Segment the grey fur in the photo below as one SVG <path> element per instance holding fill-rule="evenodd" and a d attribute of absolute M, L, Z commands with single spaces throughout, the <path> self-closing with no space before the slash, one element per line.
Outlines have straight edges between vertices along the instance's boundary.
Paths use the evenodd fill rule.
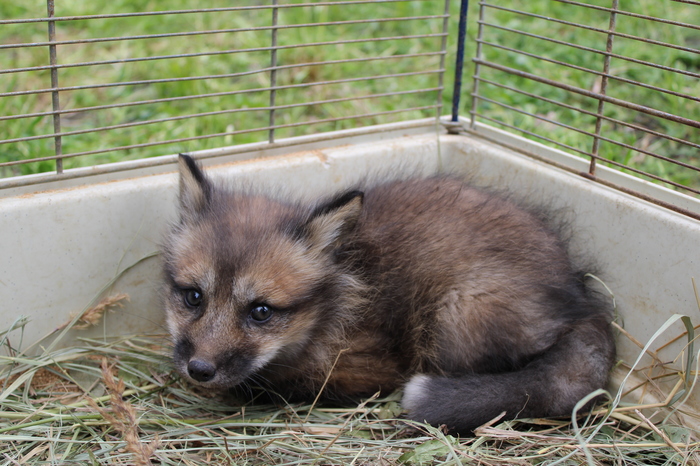
<path fill-rule="evenodd" d="M 470 187 L 455 178 L 437 177 L 389 182 L 366 189 L 364 193 L 350 191 L 312 205 L 287 203 L 216 186 L 184 155 L 181 164 L 181 218 L 166 239 L 163 248 L 168 289 L 165 305 L 175 350 L 175 365 L 183 375 L 211 388 L 226 388 L 255 381 L 284 396 L 313 399 L 328 376 L 324 397 L 342 400 L 400 388 L 408 381 L 403 402 L 411 418 L 466 433 L 505 411 L 507 418 L 568 415 L 579 399 L 605 384 L 615 353 L 607 309 L 583 282 L 583 276 L 572 264 L 560 235 L 538 216 L 501 197 Z M 192 290 L 201 293 L 202 302 L 192 307 L 187 300 L 198 302 Z"/>

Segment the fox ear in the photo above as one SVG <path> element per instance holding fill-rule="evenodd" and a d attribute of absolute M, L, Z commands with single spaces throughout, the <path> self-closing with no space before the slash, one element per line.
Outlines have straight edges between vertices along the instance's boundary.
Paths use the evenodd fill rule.
<path fill-rule="evenodd" d="M 326 251 L 337 248 L 342 242 L 347 234 L 353 230 L 359 218 L 362 208 L 364 194 L 359 191 L 351 191 L 340 196 L 325 204 L 318 206 L 314 211 L 305 227 L 306 236 L 313 248 L 322 251 Z"/>
<path fill-rule="evenodd" d="M 184 212 L 193 213 L 201 211 L 206 205 L 210 197 L 211 183 L 192 157 L 184 154 L 179 154 L 179 195 L 180 205 Z"/>

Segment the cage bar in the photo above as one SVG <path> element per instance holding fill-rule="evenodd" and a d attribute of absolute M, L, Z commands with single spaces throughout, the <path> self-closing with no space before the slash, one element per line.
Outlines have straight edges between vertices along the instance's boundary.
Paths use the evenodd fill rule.
<path fill-rule="evenodd" d="M 0 25 L 7 24 L 17 24 L 56 21 L 67 21 L 103 19 L 126 18 L 153 16 L 166 16 L 199 13 L 214 13 L 235 12 L 281 8 L 290 8 L 353 5 L 399 3 L 414 2 L 417 0 L 357 0 L 345 1 L 340 0 L 336 1 L 325 1 L 287 4 L 280 5 L 276 7 L 273 5 L 259 5 L 213 8 L 174 10 L 140 12 L 111 14 L 68 16 L 56 17 L 52 19 L 44 18 L 36 18 L 9 20 L 0 20 Z"/>
<path fill-rule="evenodd" d="M 49 49 L 49 54 L 51 78 L 52 113 L 53 117 L 54 143 L 54 149 L 56 156 L 55 162 L 56 172 L 60 174 L 63 170 L 62 151 L 61 115 L 57 112 L 60 108 L 59 86 L 58 79 L 58 71 L 56 67 L 57 62 L 56 41 L 55 21 L 49 21 L 48 23 Z M 54 0 L 47 0 L 47 11 L 49 18 L 54 17 L 55 7 Z"/>
<path fill-rule="evenodd" d="M 1 18 L 0 31 L 47 24 L 50 35 L 14 35 L 0 44 L 0 73 L 9 82 L 32 81 L 35 85 L 0 86 L 0 101 L 20 110 L 0 114 L 0 121 L 9 129 L 0 135 L 0 150 L 14 156 L 0 159 L 0 177 L 53 170 L 57 175 L 65 168 L 162 154 L 252 142 L 276 143 L 277 139 L 321 131 L 442 114 L 445 70 L 455 57 L 448 57 L 448 29 L 457 31 L 455 3 L 420 0 L 350 0 L 290 3 L 284 1 L 240 2 L 234 6 L 95 14 L 72 14 L 70 9 L 50 12 L 29 12 L 30 18 Z M 695 106 L 700 100 L 697 42 L 680 39 L 700 32 L 700 3 L 694 0 L 673 1 L 685 14 L 612 0 L 595 4 L 576 0 L 552 0 L 546 11 L 529 2 L 481 0 L 478 5 L 476 40 L 469 129 L 476 133 L 479 119 L 587 158 L 590 167 L 586 175 L 595 180 L 599 163 L 640 176 L 695 197 L 700 190 L 697 156 L 700 118 Z M 66 27 L 76 28 L 95 21 L 111 24 L 129 24 L 128 28 L 78 37 L 59 33 Z M 459 133 L 460 72 L 455 69 L 450 132 Z M 217 68 L 197 67 L 186 73 L 153 72 L 183 63 L 227 63 Z M 666 50 L 678 60 L 661 60 L 636 52 L 650 47 Z M 130 26 L 153 17 L 167 26 L 148 30 Z M 173 17 L 197 18 L 198 25 L 168 26 Z M 123 45 L 147 51 L 123 55 L 111 51 Z M 643 102 L 633 97 L 637 89 L 660 97 Z M 69 52 L 81 50 L 110 51 L 76 58 Z M 108 69 L 123 69 L 123 76 L 100 78 Z M 36 58 L 34 50 L 48 49 L 49 58 Z M 657 28 L 667 28 L 675 34 L 653 35 Z M 330 29 L 354 32 L 327 37 Z M 51 99 L 51 105 L 21 104 Z M 464 0 L 459 16 L 465 16 L 469 2 Z M 89 95 L 109 96 L 98 101 L 83 98 Z M 342 73 L 350 65 L 363 73 Z M 192 41 L 203 41 L 201 47 L 186 48 Z M 295 101 L 297 91 L 312 96 Z M 150 48 L 163 40 L 171 47 Z M 269 38 L 249 43 L 248 36 Z M 225 15 L 232 20 L 221 22 L 211 21 Z M 122 134 L 134 134 L 131 140 L 117 138 Z M 24 182 L 4 180 L 2 186 Z M 163 137 L 148 136 L 162 130 Z M 165 106 L 178 111 L 160 112 Z M 650 27 L 629 28 L 633 23 Z M 673 105 L 659 105 L 662 98 Z M 81 141 L 99 141 L 91 146 Z"/>
<path fill-rule="evenodd" d="M 663 46 L 668 48 L 691 52 L 695 52 L 695 49 L 666 42 L 619 32 L 610 32 L 605 29 L 593 27 L 574 22 L 537 14 L 521 10 L 513 9 L 485 2 L 481 2 L 483 6 L 504 11 L 515 13 L 528 17 L 541 19 L 556 23 L 581 29 L 605 34 L 609 33 L 622 38 L 630 39 L 646 43 Z M 659 21 L 669 24 L 688 27 L 688 24 L 674 21 Z M 617 13 L 623 14 L 625 13 L 618 10 Z M 589 6 L 585 4 L 578 4 L 582 6 Z M 643 17 L 642 14 L 637 17 Z"/>
<path fill-rule="evenodd" d="M 61 136 L 83 134 L 91 132 L 128 128 L 149 124 L 154 124 L 169 121 L 177 121 L 192 118 L 216 115 L 250 112 L 269 112 L 273 110 L 286 109 L 316 105 L 393 96 L 400 96 L 424 92 L 432 92 L 440 90 L 439 87 L 425 89 L 401 91 L 357 97 L 341 98 L 285 105 L 280 105 L 273 107 L 262 107 L 250 109 L 234 109 L 173 117 L 139 123 L 128 123 L 101 128 L 79 131 L 61 133 Z M 235 131 L 206 135 L 190 138 L 185 138 L 149 144 L 127 146 L 119 148 L 112 148 L 100 151 L 91 151 L 62 155 L 58 155 L 21 161 L 13 161 L 0 163 L 0 167 L 20 164 L 30 162 L 56 160 L 62 158 L 96 154 L 111 151 L 129 149 L 187 141 L 204 139 L 221 136 L 241 134 L 263 131 L 271 131 L 278 128 L 289 128 L 293 127 L 347 119 L 355 119 L 378 115 L 429 109 L 438 107 L 437 103 L 430 106 L 414 107 L 387 112 L 378 112 L 367 114 L 347 116 L 336 118 L 289 124 L 282 124 L 247 130 Z M 46 138 L 51 136 L 39 136 L 32 138 L 21 138 L 20 141 L 25 141 Z M 10 140 L 5 142 L 19 142 Z"/>
<path fill-rule="evenodd" d="M 433 38 L 438 38 L 446 39 L 447 32 L 431 34 L 421 34 L 398 36 L 371 38 L 350 39 L 308 43 L 291 45 L 287 45 L 241 49 L 234 49 L 219 51 L 204 52 L 180 54 L 133 58 L 117 60 L 110 60 L 64 64 L 58 64 L 54 66 L 40 66 L 23 68 L 0 70 L 0 74 L 8 74 L 31 71 L 40 71 L 44 70 L 70 68 L 88 66 L 108 65 L 181 58 L 203 57 L 207 56 L 226 55 L 238 53 L 267 52 L 306 47 L 310 47 L 332 45 L 339 45 L 356 44 L 368 42 L 377 42 L 399 40 Z M 14 95 L 10 93 L 0 94 L 1 95 Z"/>
<path fill-rule="evenodd" d="M 619 0 L 613 0 L 613 6 L 610 12 L 610 17 L 609 30 L 606 47 L 606 53 L 604 57 L 603 72 L 601 80 L 600 91 L 601 95 L 606 95 L 607 91 L 608 80 L 610 75 L 610 55 L 613 50 L 614 38 Z M 593 138 L 592 154 L 589 169 L 589 174 L 595 177 L 596 161 L 598 157 L 602 124 L 605 105 L 605 100 L 601 99 L 598 104 L 596 119 L 595 134 Z"/>
<path fill-rule="evenodd" d="M 38 117 L 56 114 L 76 113 L 107 109 L 118 108 L 157 103 L 174 102 L 201 98 L 218 97 L 255 92 L 270 92 L 273 88 L 269 87 L 253 89 L 229 91 L 216 93 L 189 95 L 177 97 L 148 100 L 79 108 L 71 108 L 60 110 L 53 112 L 42 112 L 26 114 L 0 116 L 0 121 L 7 120 Z M 304 83 L 288 85 L 275 86 L 274 90 L 301 88 L 316 85 L 324 85 L 356 82 L 361 81 L 413 76 L 429 74 L 438 74 L 444 72 L 443 68 L 438 69 L 412 72 L 380 75 L 365 77 L 343 79 L 310 83 Z"/>
<path fill-rule="evenodd" d="M 482 0 L 480 4 L 472 102 L 472 132 L 480 119 L 583 157 L 589 160 L 589 169 L 585 176 L 596 179 L 596 167 L 601 163 L 692 196 L 700 196 L 700 166 L 697 156 L 700 114 L 697 110 L 699 71 L 695 64 L 700 53 L 691 38 L 700 28 L 692 18 L 700 18 L 700 11 L 691 6 L 682 16 L 671 16 L 672 9 L 652 9 L 611 0 L 607 6 L 595 5 L 573 0 L 552 0 L 552 8 L 544 14 L 527 3 L 511 1 L 501 2 Z M 645 54 L 646 46 L 666 50 L 663 57 Z M 655 34 L 655 28 L 673 28 L 674 34 Z M 635 99 L 637 88 L 652 99 Z M 576 15 L 585 9 L 594 11 L 597 15 Z M 600 24 L 607 14 L 607 28 Z M 677 2 L 694 6 L 698 2 Z M 664 61 L 670 55 L 677 58 Z M 584 138 L 590 138 L 588 148 Z"/>
<path fill-rule="evenodd" d="M 277 29 L 273 28 L 271 31 L 271 46 L 270 55 L 271 59 L 270 70 L 270 101 L 269 122 L 270 129 L 268 139 L 268 143 L 274 143 L 275 110 L 276 92 L 277 78 L 276 80 L 277 66 Z M 277 26 L 279 8 L 272 8 L 272 26 Z M 278 6 L 278 0 L 273 0 L 273 5 Z"/>
<path fill-rule="evenodd" d="M 545 56 L 490 42 L 484 41 L 484 44 L 489 46 L 518 54 L 565 67 L 599 76 L 605 80 L 613 79 L 622 82 L 680 97 L 700 102 L 700 97 L 695 96 L 667 89 L 611 74 L 604 71 L 598 71 L 588 68 L 563 61 L 550 58 Z M 521 33 L 518 30 L 499 26 L 487 23 L 487 26 L 513 33 Z M 700 76 L 699 74 L 690 72 L 682 72 L 682 74 L 695 77 Z M 670 71 L 682 71 L 660 66 L 656 67 Z M 535 36 L 524 32 L 523 35 L 533 37 Z M 603 52 L 605 56 L 611 57 L 611 54 Z M 551 39 L 546 40 L 550 42 L 558 42 Z M 569 43 L 564 44 L 577 48 Z M 614 32 L 609 35 L 614 37 Z M 536 38 L 544 38 L 542 35 Z"/>
<path fill-rule="evenodd" d="M 427 16 L 414 16 L 394 18 L 380 18 L 357 20 L 338 21 L 319 23 L 308 23 L 287 25 L 267 26 L 263 26 L 244 28 L 232 28 L 201 31 L 184 32 L 161 34 L 155 34 L 109 37 L 93 39 L 71 40 L 10 44 L 0 45 L 0 50 L 5 49 L 39 47 L 57 45 L 68 45 L 91 44 L 109 42 L 120 42 L 130 40 L 166 39 L 180 37 L 187 37 L 228 33 L 253 32 L 257 32 L 284 29 L 290 29 L 327 26 L 338 26 L 364 24 L 370 24 L 397 21 L 418 21 L 436 19 L 443 19 L 445 15 L 431 15 Z M 55 22 L 60 21 L 57 19 L 50 22 Z"/>
<path fill-rule="evenodd" d="M 87 15 L 66 15 L 56 11 L 51 16 L 0 20 L 0 32 L 5 28 L 45 23 L 52 27 L 96 21 L 135 21 L 155 16 L 164 20 L 176 15 L 198 17 L 206 26 L 214 16 L 248 14 L 245 24 L 229 20 L 230 27 L 194 27 L 142 31 L 127 29 L 127 34 L 102 33 L 100 37 L 50 36 L 48 41 L 22 40 L 23 34 L 0 45 L 0 54 L 46 47 L 54 51 L 94 47 L 101 51 L 118 44 L 154 44 L 185 39 L 210 44 L 197 50 L 169 46 L 156 51 L 122 56 L 109 52 L 95 60 L 74 59 L 71 53 L 62 53 L 64 59 L 41 63 L 38 59 L 8 61 L 12 66 L 0 66 L 0 74 L 11 79 L 21 76 L 31 78 L 49 72 L 55 77 L 50 86 L 26 86 L 0 87 L 0 101 L 11 103 L 39 99 L 45 94 L 60 98 L 50 111 L 34 105 L 0 116 L 0 120 L 14 129 L 0 136 L 0 149 L 8 153 L 26 152 L 26 156 L 0 159 L 0 176 L 45 170 L 46 162 L 76 166 L 75 160 L 89 158 L 88 164 L 114 160 L 126 155 L 141 157 L 159 154 L 156 150 L 181 152 L 191 150 L 196 142 L 240 140 L 247 143 L 265 138 L 272 145 L 278 137 L 277 130 L 289 135 L 336 128 L 335 124 L 366 124 L 406 115 L 423 117 L 440 115 L 450 10 L 449 0 L 437 8 L 425 0 L 339 1 L 288 3 L 270 0 L 267 4 L 236 5 L 231 7 Z M 120 134 L 152 134 L 151 128 L 191 128 L 193 124 L 227 116 L 237 119 L 244 115 L 255 115 L 202 134 L 178 134 L 170 129 L 166 138 L 110 144 Z M 230 61 L 231 65 L 217 73 L 199 72 L 167 75 L 129 70 L 162 69 L 190 60 Z M 322 29 L 356 28 L 361 33 L 330 38 L 312 31 Z M 288 92 L 311 91 L 318 89 L 322 97 L 295 101 Z M 351 16 L 305 14 L 347 7 L 355 8 Z M 111 66 L 125 70 L 124 79 L 99 79 Z M 269 44 L 247 43 L 244 35 L 269 33 Z M 182 107 L 182 111 L 144 117 L 165 105 Z M 268 56 L 266 65 L 236 68 L 237 57 L 246 62 L 259 63 L 262 56 Z M 90 94 L 127 96 L 99 102 L 81 97 Z M 363 102 L 394 99 L 388 110 Z M 180 85 L 198 89 L 194 92 L 178 93 L 168 91 Z M 94 147 L 85 147 L 80 141 L 103 135 Z M 353 65 L 360 73 L 339 75 L 339 69 Z M 335 115 L 331 106 L 349 104 L 343 115 Z M 52 133 L 46 129 L 45 118 L 52 118 L 57 125 Z M 319 75 L 296 82 L 289 77 L 311 73 Z M 222 108 L 217 102 L 255 102 Z M 335 89 L 347 89 L 342 98 L 330 98 Z M 63 144 L 50 150 L 45 143 L 51 139 Z M 422 7 L 397 10 L 397 6 L 412 4 Z M 162 95 L 147 95 L 153 89 L 163 89 Z M 377 52 L 357 54 L 360 47 Z M 303 118 L 293 117 L 288 112 L 302 112 Z M 288 60 L 286 54 L 308 58 Z M 287 12 L 305 11 L 287 18 Z M 201 109 L 211 101 L 213 109 Z M 72 124 L 60 125 L 61 117 Z M 13 130 L 31 126 L 31 131 Z M 421 95 L 417 102 L 409 95 Z M 267 95 L 266 102 L 257 96 Z"/>

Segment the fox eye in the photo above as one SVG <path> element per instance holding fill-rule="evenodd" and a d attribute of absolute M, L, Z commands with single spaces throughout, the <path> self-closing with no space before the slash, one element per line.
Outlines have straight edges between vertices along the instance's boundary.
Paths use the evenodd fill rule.
<path fill-rule="evenodd" d="M 273 313 L 273 309 L 268 306 L 264 304 L 255 304 L 251 309 L 250 313 L 250 317 L 257 323 L 264 323 L 268 321 L 272 317 Z"/>
<path fill-rule="evenodd" d="M 188 289 L 184 291 L 184 300 L 187 306 L 192 307 L 198 307 L 202 302 L 203 298 L 203 294 L 199 290 L 195 289 Z"/>

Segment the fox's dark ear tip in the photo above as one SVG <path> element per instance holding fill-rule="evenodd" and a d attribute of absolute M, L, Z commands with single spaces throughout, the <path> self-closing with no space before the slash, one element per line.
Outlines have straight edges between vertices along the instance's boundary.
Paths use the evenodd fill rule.
<path fill-rule="evenodd" d="M 356 190 L 356 191 L 351 192 L 349 202 L 357 202 L 361 208 L 362 205 L 363 206 L 365 199 L 365 193 L 362 191 Z"/>
<path fill-rule="evenodd" d="M 195 159 L 191 156 L 185 153 L 179 153 L 178 155 L 178 159 L 180 163 L 184 163 L 187 166 L 191 168 L 196 165 L 196 163 Z"/>
<path fill-rule="evenodd" d="M 197 162 L 192 156 L 183 153 L 179 153 L 178 160 L 180 166 L 180 170 L 181 174 L 190 173 L 199 183 L 204 184 L 206 183 L 206 179 L 204 174 L 199 166 Z"/>
<path fill-rule="evenodd" d="M 343 204 L 347 204 L 356 203 L 360 209 L 364 202 L 365 192 L 358 190 L 353 191 L 349 192 L 338 201 L 345 203 Z"/>
<path fill-rule="evenodd" d="M 348 197 L 351 199 L 358 198 L 359 196 L 359 200 L 362 201 L 364 200 L 365 193 L 363 191 L 357 190 L 355 190 L 348 193 Z"/>
<path fill-rule="evenodd" d="M 362 206 L 364 198 L 364 192 L 357 190 L 353 190 L 344 193 L 328 202 L 317 207 L 313 213 L 312 218 L 322 215 L 328 214 L 332 212 L 348 206 L 351 204 L 356 204 Z"/>

